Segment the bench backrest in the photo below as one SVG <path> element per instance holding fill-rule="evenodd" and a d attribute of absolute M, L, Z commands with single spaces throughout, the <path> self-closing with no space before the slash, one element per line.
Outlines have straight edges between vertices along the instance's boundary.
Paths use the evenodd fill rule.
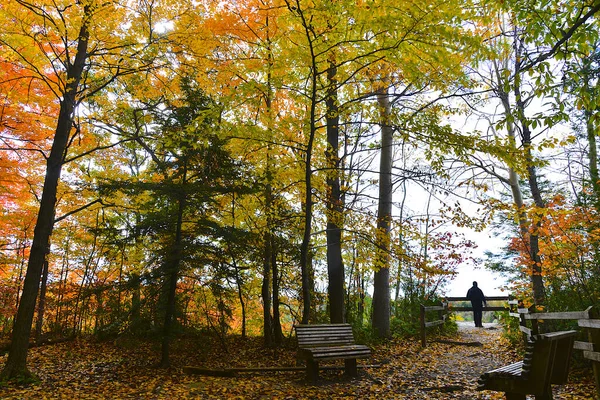
<path fill-rule="evenodd" d="M 565 384 L 568 379 L 571 358 L 575 337 L 577 333 L 574 329 L 570 331 L 554 332 L 540 335 L 550 339 L 554 347 L 554 354 L 553 367 L 551 379 L 551 383 L 556 384 Z"/>
<path fill-rule="evenodd" d="M 571 351 L 577 331 L 562 331 L 545 334 L 534 335 L 527 345 L 527 349 L 523 363 L 523 369 L 522 376 L 527 376 L 533 385 L 539 386 L 538 390 L 543 390 L 545 385 L 549 383 L 561 384 L 567 381 L 568 374 L 570 365 Z"/>
<path fill-rule="evenodd" d="M 347 324 L 318 324 L 316 325 L 295 325 L 295 330 L 299 348 L 323 347 L 349 345 L 355 344 L 351 325 Z"/>

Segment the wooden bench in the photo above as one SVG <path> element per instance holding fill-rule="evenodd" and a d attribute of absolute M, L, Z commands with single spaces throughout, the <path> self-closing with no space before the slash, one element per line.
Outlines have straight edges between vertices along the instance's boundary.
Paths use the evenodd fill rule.
<path fill-rule="evenodd" d="M 307 380 L 314 382 L 318 379 L 318 375 L 319 361 L 326 360 L 344 359 L 345 363 L 345 373 L 350 376 L 357 376 L 357 358 L 369 358 L 372 352 L 368 346 L 355 344 L 351 325 L 347 324 L 322 324 L 320 325 L 296 325 L 295 328 L 298 345 L 297 359 L 306 361 Z"/>
<path fill-rule="evenodd" d="M 576 331 L 572 330 L 535 335 L 528 341 L 524 360 L 482 374 L 479 380 L 478 390 L 491 390 L 505 392 L 506 399 L 526 399 L 526 394 L 532 394 L 537 399 L 552 399 L 551 384 L 561 384 L 566 383 L 569 371 L 571 355 Z"/>

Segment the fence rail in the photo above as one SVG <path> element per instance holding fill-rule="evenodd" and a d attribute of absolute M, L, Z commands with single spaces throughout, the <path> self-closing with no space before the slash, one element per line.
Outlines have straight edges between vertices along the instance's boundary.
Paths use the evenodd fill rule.
<path fill-rule="evenodd" d="M 465 297 L 448 297 L 445 299 L 449 304 L 450 311 L 472 311 L 474 308 L 467 306 L 452 306 L 451 303 L 456 302 L 468 302 L 469 300 Z M 508 296 L 486 296 L 486 302 L 499 301 L 510 301 L 512 297 Z M 506 311 L 508 307 L 504 306 L 486 306 L 481 310 L 486 311 Z"/>

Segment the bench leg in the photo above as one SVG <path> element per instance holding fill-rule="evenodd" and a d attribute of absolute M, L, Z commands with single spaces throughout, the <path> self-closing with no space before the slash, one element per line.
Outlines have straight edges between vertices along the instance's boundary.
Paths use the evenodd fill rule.
<path fill-rule="evenodd" d="M 318 379 L 318 362 L 313 360 L 307 360 L 306 363 L 306 374 L 307 372 L 306 378 L 308 382 L 315 383 Z"/>
<path fill-rule="evenodd" d="M 357 367 L 357 360 L 355 359 L 345 359 L 345 374 L 349 376 L 354 377 L 358 376 Z"/>
<path fill-rule="evenodd" d="M 551 388 L 549 388 L 544 392 L 546 393 L 535 395 L 535 399 L 538 400 L 551 400 L 553 399 L 552 392 Z"/>

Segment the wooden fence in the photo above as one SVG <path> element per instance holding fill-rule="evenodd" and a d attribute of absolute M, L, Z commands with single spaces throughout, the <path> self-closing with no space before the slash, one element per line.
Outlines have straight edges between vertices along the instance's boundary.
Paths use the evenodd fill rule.
<path fill-rule="evenodd" d="M 447 318 L 448 314 L 448 303 L 443 301 L 440 305 L 436 306 L 424 306 L 422 303 L 420 306 L 420 328 L 421 344 L 424 349 L 426 346 L 426 329 L 431 327 L 438 326 L 444 324 Z M 432 311 L 437 311 L 437 320 L 431 321 L 427 321 L 427 313 Z"/>
<path fill-rule="evenodd" d="M 452 302 L 465 302 L 470 301 L 465 297 L 448 297 L 441 302 L 440 305 L 428 306 L 420 305 L 420 330 L 421 344 L 424 349 L 426 346 L 426 332 L 428 328 L 441 325 L 446 321 L 449 312 L 460 311 L 472 311 L 473 307 L 457 306 L 452 306 Z M 512 298 L 508 296 L 491 296 L 486 298 L 486 302 L 499 301 L 508 301 Z M 484 311 L 507 311 L 508 306 L 487 306 L 482 309 Z M 437 320 L 427 321 L 427 314 L 432 311 L 437 311 Z"/>

